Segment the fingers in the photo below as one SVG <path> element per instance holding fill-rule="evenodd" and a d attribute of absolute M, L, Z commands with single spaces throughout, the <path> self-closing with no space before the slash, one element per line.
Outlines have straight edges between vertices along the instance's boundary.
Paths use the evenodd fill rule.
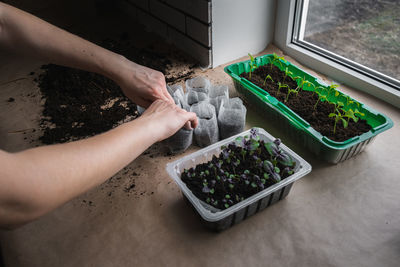
<path fill-rule="evenodd" d="M 165 89 L 163 89 L 163 94 L 166 95 L 167 99 L 167 101 L 172 103 L 175 104 L 175 102 L 172 97 L 167 90 L 165 86 Z"/>
<path fill-rule="evenodd" d="M 193 129 L 197 127 L 198 123 L 197 115 L 196 114 L 192 112 L 188 112 L 184 110 L 182 110 L 184 113 L 185 122 L 186 120 L 184 127 L 189 130 Z"/>

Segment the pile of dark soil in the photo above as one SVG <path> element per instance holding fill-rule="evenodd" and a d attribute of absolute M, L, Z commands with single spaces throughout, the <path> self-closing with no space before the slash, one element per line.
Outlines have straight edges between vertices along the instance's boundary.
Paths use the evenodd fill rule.
<path fill-rule="evenodd" d="M 272 70 L 270 64 L 262 66 L 253 71 L 250 79 L 248 73 L 242 73 L 240 76 L 247 79 L 266 91 L 272 96 L 276 98 L 287 106 L 311 125 L 314 129 L 330 139 L 336 141 L 341 142 L 369 131 L 371 128 L 364 119 L 360 119 L 357 123 L 350 119 L 347 128 L 344 128 L 341 121 L 338 122 L 335 135 L 333 131 L 335 119 L 329 116 L 330 113 L 334 113 L 335 109 L 334 105 L 327 102 L 319 102 L 314 110 L 314 106 L 318 100 L 318 96 L 309 91 L 301 90 L 297 96 L 294 94 L 289 95 L 287 102 L 286 98 L 288 90 L 286 87 L 281 88 L 278 93 L 278 82 L 288 85 L 290 89 L 296 89 L 298 83 L 289 76 L 285 78 L 285 73 L 283 72 L 277 67 L 273 65 Z M 272 77 L 273 82 L 268 78 L 264 86 L 264 79 L 268 74 Z"/>
<path fill-rule="evenodd" d="M 137 117 L 136 105 L 126 98 L 117 84 L 111 80 L 101 75 L 80 70 L 50 64 L 41 67 L 45 71 L 36 79 L 42 95 L 45 100 L 41 125 L 44 134 L 39 138 L 44 144 L 61 143 L 84 138 L 104 132 L 118 125 L 122 122 L 131 120 Z M 173 84 L 191 77 L 196 66 L 191 59 L 172 47 L 163 45 L 163 49 L 152 46 L 140 49 L 133 45 L 128 34 L 124 33 L 117 39 L 106 39 L 98 44 L 121 55 L 137 63 L 162 72 L 166 77 L 167 83 Z M 187 68 L 183 71 L 178 72 L 173 69 L 176 64 L 186 64 Z"/>
<path fill-rule="evenodd" d="M 55 65 L 48 65 L 41 67 L 46 71 L 39 76 L 39 86 L 43 96 L 46 100 L 44 105 L 43 114 L 41 125 L 44 129 L 43 134 L 39 139 L 45 144 L 61 143 L 71 140 L 76 140 L 104 132 L 112 128 L 122 121 L 135 118 L 137 113 L 136 106 L 124 96 L 120 88 L 112 81 L 100 75 L 79 70 Z"/>

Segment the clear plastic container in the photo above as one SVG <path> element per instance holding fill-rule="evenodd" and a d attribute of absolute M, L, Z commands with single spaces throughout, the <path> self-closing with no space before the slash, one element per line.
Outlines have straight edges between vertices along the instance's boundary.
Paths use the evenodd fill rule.
<path fill-rule="evenodd" d="M 294 182 L 307 174 L 312 170 L 311 165 L 289 148 L 283 144 L 280 145 L 281 149 L 290 155 L 296 162 L 295 173 L 278 183 L 269 187 L 258 193 L 224 210 L 217 209 L 211 206 L 197 198 L 180 178 L 183 170 L 211 160 L 213 155 L 218 156 L 221 151 L 221 147 L 232 142 L 239 136 L 250 136 L 250 129 L 244 132 L 223 140 L 184 157 L 166 165 L 166 169 L 169 175 L 176 183 L 180 188 L 185 198 L 189 201 L 200 216 L 202 221 L 208 228 L 219 231 L 224 230 L 240 222 L 254 214 L 275 203 L 287 196 Z M 275 140 L 275 138 L 261 128 L 256 128 L 261 139 L 267 142 Z"/>

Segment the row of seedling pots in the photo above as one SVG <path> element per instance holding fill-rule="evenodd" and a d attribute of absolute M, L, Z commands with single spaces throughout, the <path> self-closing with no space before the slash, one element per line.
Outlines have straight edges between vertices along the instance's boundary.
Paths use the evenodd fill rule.
<path fill-rule="evenodd" d="M 220 140 L 236 134 L 242 132 L 245 126 L 246 112 L 246 108 L 240 98 L 229 98 L 229 87 L 226 85 L 212 85 L 210 81 L 203 77 L 197 77 L 192 79 L 186 80 L 185 84 L 186 90 L 180 85 L 174 85 L 166 87 L 176 103 L 180 108 L 196 113 L 199 123 L 197 127 L 193 130 L 189 130 L 185 128 L 180 129 L 178 132 L 163 142 L 171 154 L 184 152 L 193 142 L 200 147 L 204 147 L 215 143 Z M 139 113 L 143 111 L 139 106 Z"/>

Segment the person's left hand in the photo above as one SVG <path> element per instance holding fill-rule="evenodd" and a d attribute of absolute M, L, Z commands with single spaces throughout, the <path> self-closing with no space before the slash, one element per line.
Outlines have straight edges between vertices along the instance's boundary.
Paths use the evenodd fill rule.
<path fill-rule="evenodd" d="M 159 99 L 173 103 L 174 101 L 168 92 L 166 88 L 166 84 L 164 75 L 160 72 L 141 65 L 135 63 L 126 59 L 125 58 L 124 67 L 119 73 L 116 81 L 120 86 L 125 95 L 129 98 L 135 103 L 145 108 L 149 106 L 155 101 Z"/>

